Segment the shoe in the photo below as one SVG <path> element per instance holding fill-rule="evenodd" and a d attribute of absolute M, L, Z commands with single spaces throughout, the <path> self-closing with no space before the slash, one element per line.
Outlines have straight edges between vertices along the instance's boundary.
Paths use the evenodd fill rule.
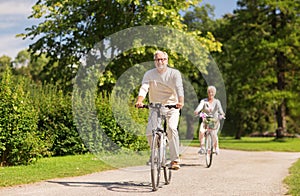
<path fill-rule="evenodd" d="M 217 147 L 215 151 L 216 155 L 219 155 L 220 153 L 219 147 L 218 149 Z"/>
<path fill-rule="evenodd" d="M 149 166 L 151 165 L 151 160 L 150 160 L 146 162 L 146 165 Z"/>
<path fill-rule="evenodd" d="M 172 160 L 171 165 L 169 169 L 177 170 L 180 169 L 180 165 L 177 163 L 179 162 L 173 161 Z"/>
<path fill-rule="evenodd" d="M 199 151 L 197 152 L 200 154 L 205 154 L 205 150 L 204 147 L 201 147 Z"/>
<path fill-rule="evenodd" d="M 146 165 L 150 166 L 151 164 L 151 156 L 148 161 L 147 160 Z M 157 161 L 157 157 L 155 157 L 154 162 L 155 164 Z"/>

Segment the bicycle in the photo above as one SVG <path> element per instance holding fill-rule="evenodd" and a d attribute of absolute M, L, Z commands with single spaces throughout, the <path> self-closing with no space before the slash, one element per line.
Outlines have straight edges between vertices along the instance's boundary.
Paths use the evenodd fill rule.
<path fill-rule="evenodd" d="M 170 162 L 169 160 L 168 162 L 167 153 L 168 141 L 166 127 L 166 116 L 162 113 L 161 108 L 166 107 L 170 109 L 172 108 L 176 108 L 176 105 L 163 105 L 160 103 L 150 103 L 149 105 L 145 105 L 141 108 L 153 109 L 157 114 L 157 121 L 160 122 L 156 128 L 152 130 L 152 136 L 151 153 L 150 157 L 151 173 L 151 178 L 152 190 L 155 191 L 158 189 L 160 181 L 161 175 L 161 170 L 163 170 L 164 175 L 165 185 L 170 184 L 172 173 L 170 168 L 169 170 Z"/>
<path fill-rule="evenodd" d="M 209 115 L 205 113 L 200 113 L 199 115 L 204 123 L 205 130 L 204 135 L 204 140 L 205 150 L 204 152 L 206 165 L 208 169 L 212 164 L 213 156 L 214 153 L 215 155 L 214 148 L 214 141 L 214 137 L 212 131 L 213 131 L 217 129 L 220 122 L 218 121 L 223 118 L 225 117 L 221 116 L 220 115 L 219 119 L 214 118 L 212 115 Z"/>

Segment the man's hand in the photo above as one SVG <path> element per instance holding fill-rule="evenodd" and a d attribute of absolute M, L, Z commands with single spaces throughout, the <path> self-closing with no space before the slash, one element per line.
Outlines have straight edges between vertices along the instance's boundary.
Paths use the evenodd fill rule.
<path fill-rule="evenodd" d="M 179 109 L 183 108 L 184 104 L 184 97 L 181 97 L 180 95 L 179 100 L 179 101 L 176 105 L 177 108 Z"/>
<path fill-rule="evenodd" d="M 176 104 L 176 108 L 181 109 L 182 108 L 184 104 L 180 102 Z"/>
<path fill-rule="evenodd" d="M 139 95 L 136 103 L 135 106 L 135 107 L 139 108 L 144 106 L 142 105 L 144 105 L 142 101 L 144 100 L 144 97 L 140 96 Z"/>
<path fill-rule="evenodd" d="M 135 107 L 139 108 L 143 107 L 144 104 L 141 102 L 136 102 Z"/>

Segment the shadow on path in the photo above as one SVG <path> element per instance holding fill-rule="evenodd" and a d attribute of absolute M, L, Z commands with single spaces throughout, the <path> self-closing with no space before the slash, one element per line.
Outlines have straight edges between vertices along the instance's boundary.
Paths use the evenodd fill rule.
<path fill-rule="evenodd" d="M 132 181 L 116 182 L 90 182 L 62 181 L 45 181 L 49 183 L 54 183 L 59 184 L 64 186 L 75 187 L 97 187 L 99 186 L 104 187 L 108 190 L 116 192 L 132 192 L 137 193 L 152 192 L 151 184 L 148 182 L 136 182 Z"/>

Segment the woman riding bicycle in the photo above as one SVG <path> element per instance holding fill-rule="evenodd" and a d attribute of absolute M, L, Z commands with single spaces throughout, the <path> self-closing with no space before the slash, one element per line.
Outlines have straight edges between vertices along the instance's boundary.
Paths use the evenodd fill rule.
<path fill-rule="evenodd" d="M 200 148 L 199 153 L 202 154 L 205 152 L 204 143 L 204 137 L 205 131 L 209 128 L 212 132 L 213 130 L 214 142 L 214 146 L 216 154 L 220 154 L 218 139 L 218 131 L 220 127 L 220 119 L 225 118 L 225 114 L 222 108 L 221 103 L 218 99 L 214 98 L 216 93 L 216 89 L 215 86 L 208 86 L 207 91 L 208 97 L 201 100 L 194 112 L 195 115 L 200 115 L 203 119 L 203 120 L 200 126 L 199 133 Z M 212 117 L 209 120 L 208 117 Z"/>

